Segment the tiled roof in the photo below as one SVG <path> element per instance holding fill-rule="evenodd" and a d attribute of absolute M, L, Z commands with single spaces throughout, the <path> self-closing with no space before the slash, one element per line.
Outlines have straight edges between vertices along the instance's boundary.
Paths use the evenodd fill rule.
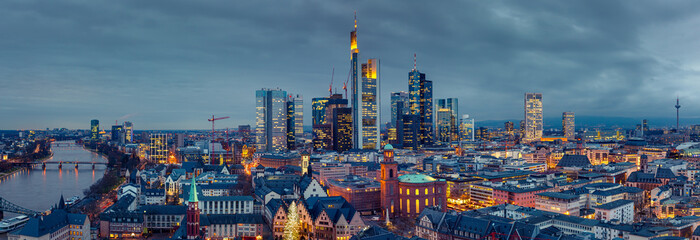
<path fill-rule="evenodd" d="M 86 220 L 87 216 L 82 214 L 76 214 L 68 213 L 62 209 L 54 209 L 51 214 L 45 216 L 41 216 L 35 217 L 30 218 L 23 228 L 15 232 L 15 234 L 24 236 L 37 237 L 37 238 L 56 231 L 60 229 L 69 224 L 78 225 L 83 225 L 85 220 Z"/>
<path fill-rule="evenodd" d="M 542 192 L 544 193 L 539 193 L 535 195 L 543 196 L 560 199 L 578 199 L 581 197 L 576 195 L 571 194 L 556 192 Z"/>
<path fill-rule="evenodd" d="M 587 156 L 585 155 L 570 155 L 568 154 L 563 156 L 559 162 L 558 161 L 557 167 L 586 167 L 591 166 L 591 164 Z"/>
<path fill-rule="evenodd" d="M 604 204 L 597 206 L 592 206 L 594 207 L 592 208 L 609 210 L 617 208 L 624 206 L 628 204 L 632 204 L 635 202 L 631 200 L 627 200 L 621 199 L 619 200 L 618 200 Z"/>

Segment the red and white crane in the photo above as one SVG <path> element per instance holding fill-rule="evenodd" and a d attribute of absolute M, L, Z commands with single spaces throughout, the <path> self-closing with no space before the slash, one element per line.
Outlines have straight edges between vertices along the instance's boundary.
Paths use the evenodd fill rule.
<path fill-rule="evenodd" d="M 210 147 L 209 158 L 210 163 L 214 163 L 212 161 L 213 148 L 213 144 L 215 139 L 215 121 L 220 120 L 231 118 L 228 116 L 216 118 L 213 114 L 211 119 L 207 119 L 212 123 L 212 138 L 210 143 Z"/>

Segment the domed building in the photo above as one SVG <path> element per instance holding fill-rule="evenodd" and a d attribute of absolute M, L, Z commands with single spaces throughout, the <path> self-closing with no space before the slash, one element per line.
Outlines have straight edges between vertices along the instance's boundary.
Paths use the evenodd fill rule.
<path fill-rule="evenodd" d="M 443 212 L 447 209 L 447 185 L 444 179 L 436 179 L 426 175 L 420 174 L 409 174 L 398 176 L 398 164 L 393 161 L 394 156 L 393 147 L 388 143 L 384 149 L 384 158 L 381 164 L 381 174 L 380 179 L 382 196 L 381 201 L 383 216 L 390 218 L 401 217 L 416 218 L 426 206 L 439 206 Z"/>
<path fill-rule="evenodd" d="M 398 177 L 400 208 L 399 216 L 413 218 L 417 217 L 425 207 L 432 206 L 440 206 L 441 210 L 445 211 L 447 207 L 447 193 L 447 185 L 444 179 L 438 179 L 422 174 L 407 174 Z"/>

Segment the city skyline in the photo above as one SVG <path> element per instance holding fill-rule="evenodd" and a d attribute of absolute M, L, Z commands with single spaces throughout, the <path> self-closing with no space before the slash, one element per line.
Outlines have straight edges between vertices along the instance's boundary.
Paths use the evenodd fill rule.
<path fill-rule="evenodd" d="M 699 117 L 694 90 L 699 86 L 695 78 L 694 35 L 686 31 L 700 20 L 700 3 L 680 1 L 673 5 L 651 2 L 606 2 L 525 4 L 513 1 L 504 3 L 476 2 L 422 5 L 418 3 L 316 3 L 303 1 L 294 3 L 277 3 L 273 8 L 257 6 L 262 11 L 244 11 L 260 3 L 181 3 L 165 4 L 134 2 L 45 3 L 41 6 L 26 2 L 0 2 L 0 29 L 7 33 L 0 47 L 5 53 L 0 60 L 0 113 L 4 117 L 0 129 L 86 128 L 88 119 L 99 119 L 106 130 L 114 120 L 135 122 L 137 129 L 209 129 L 208 115 L 232 116 L 217 126 L 232 127 L 255 124 L 254 91 L 261 88 L 279 88 L 304 96 L 304 126 L 311 126 L 311 99 L 328 96 L 332 68 L 337 67 L 333 87 L 340 93 L 348 71 L 348 32 L 353 29 L 353 12 L 357 10 L 360 62 L 374 57 L 381 61 L 381 125 L 390 120 L 390 92 L 407 91 L 406 74 L 413 67 L 413 53 L 418 55 L 418 68 L 434 82 L 433 98 L 458 98 L 461 103 L 458 112 L 479 120 L 522 119 L 522 96 L 526 91 L 545 94 L 543 118 L 553 118 L 565 111 L 574 111 L 577 116 L 598 116 L 650 118 L 659 117 L 675 118 L 675 97 L 681 98 L 680 119 Z M 423 9 L 419 18 L 403 14 L 409 9 Z"/>

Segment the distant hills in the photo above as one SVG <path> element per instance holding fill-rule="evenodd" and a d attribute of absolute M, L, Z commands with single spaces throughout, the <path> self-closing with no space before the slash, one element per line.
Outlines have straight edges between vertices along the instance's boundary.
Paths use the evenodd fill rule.
<path fill-rule="evenodd" d="M 634 128 L 636 125 L 641 123 L 644 118 L 622 117 L 587 116 L 576 116 L 575 123 L 577 128 L 594 128 L 598 127 L 623 128 Z M 676 122 L 676 118 L 649 117 L 651 118 L 647 118 L 649 127 L 654 128 L 675 128 Z M 476 127 L 503 128 L 506 121 L 511 121 L 515 123 L 515 128 L 519 128 L 519 123 L 522 119 L 513 119 L 509 120 L 492 120 L 476 121 Z M 561 128 L 561 117 L 552 117 L 550 118 L 544 118 L 544 129 L 557 128 Z M 684 126 L 700 124 L 700 118 L 680 118 L 680 125 Z"/>

